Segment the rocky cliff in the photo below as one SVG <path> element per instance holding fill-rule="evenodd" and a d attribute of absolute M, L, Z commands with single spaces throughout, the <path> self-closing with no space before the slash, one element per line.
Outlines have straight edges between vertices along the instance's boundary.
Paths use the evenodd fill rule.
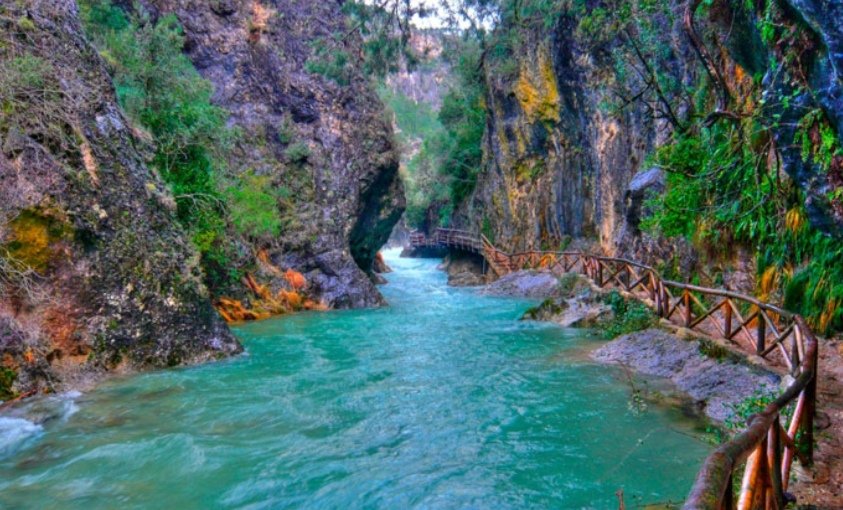
<path fill-rule="evenodd" d="M 339 2 L 214 0 L 210 2 L 151 0 L 141 3 L 156 16 L 175 13 L 186 34 L 185 49 L 198 71 L 214 85 L 214 102 L 230 113 L 229 123 L 244 133 L 230 157 L 229 170 L 235 175 L 250 171 L 270 178 L 273 184 L 290 192 L 282 213 L 287 221 L 279 238 L 264 244 L 241 240 L 246 252 L 264 252 L 269 263 L 283 270 L 294 269 L 304 274 L 310 286 L 310 293 L 332 308 L 375 306 L 383 302 L 370 277 L 373 259 L 404 211 L 404 196 L 398 173 L 398 156 L 393 147 L 391 127 L 380 102 L 359 66 L 360 47 L 356 32 L 349 34 Z M 277 274 L 264 271 L 260 276 L 272 287 L 276 286 Z"/>
<path fill-rule="evenodd" d="M 0 399 L 42 387 L 53 389 L 82 385 L 91 375 L 109 370 L 167 366 L 239 353 L 240 347 L 211 306 L 196 254 L 174 217 L 172 196 L 156 174 L 146 167 L 141 152 L 146 142 L 136 136 L 117 104 L 113 87 L 100 57 L 84 38 L 74 1 L 58 0 L 49 2 L 4 3 L 0 10 L 0 103 L 3 113 L 0 122 L 0 359 Z"/>
<path fill-rule="evenodd" d="M 524 54 L 517 59 L 517 68 L 503 74 L 494 63 L 485 65 L 488 88 L 488 110 L 484 146 L 484 166 L 474 193 L 462 207 L 461 216 L 507 250 L 557 248 L 566 237 L 588 237 L 598 239 L 608 247 L 624 218 L 624 192 L 633 175 L 641 169 L 645 157 L 657 141 L 659 124 L 636 106 L 613 116 L 600 107 L 608 94 L 598 86 L 605 81 L 612 64 L 602 54 L 593 55 L 575 39 L 576 19 L 563 16 L 551 33 L 525 31 Z"/>
<path fill-rule="evenodd" d="M 700 8 L 700 2 L 617 3 L 596 1 L 531 18 L 528 14 L 505 17 L 483 58 L 488 90 L 483 166 L 474 192 L 459 208 L 455 223 L 485 234 L 508 251 L 533 248 L 557 249 L 571 238 L 591 238 L 607 253 L 627 255 L 657 263 L 678 254 L 687 275 L 700 257 L 701 248 L 680 237 L 668 240 L 643 234 L 640 223 L 649 199 L 664 193 L 666 171 L 650 161 L 660 148 L 680 134 L 687 139 L 717 123 L 743 123 L 745 129 L 758 129 L 745 120 L 759 114 L 775 141 L 758 136 L 752 143 L 769 147 L 769 158 L 758 156 L 769 168 L 781 163 L 781 175 L 771 169 L 772 180 L 795 182 L 811 226 L 831 235 L 841 234 L 841 155 L 829 156 L 824 164 L 806 154 L 805 140 L 810 140 L 807 152 L 816 152 L 821 137 L 831 146 L 840 144 L 842 106 L 840 101 L 841 17 L 832 15 L 839 7 L 828 2 L 757 2 L 752 5 L 722 0 Z M 696 50 L 687 23 L 686 8 L 693 4 L 691 26 L 708 61 Z M 808 111 L 829 121 L 832 132 L 806 121 Z M 740 260 L 741 243 L 727 241 L 724 247 Z M 517 40 L 517 47 L 501 58 L 497 47 Z M 753 291 L 752 278 L 737 286 Z M 808 134 L 799 139 L 807 124 Z M 733 111 L 723 110 L 727 101 Z"/>

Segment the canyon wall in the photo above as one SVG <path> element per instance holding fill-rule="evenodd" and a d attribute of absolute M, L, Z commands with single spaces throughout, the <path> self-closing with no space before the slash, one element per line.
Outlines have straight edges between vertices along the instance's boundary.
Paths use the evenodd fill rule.
<path fill-rule="evenodd" d="M 375 254 L 385 243 L 404 210 L 403 190 L 398 173 L 398 155 L 393 146 L 391 126 L 381 103 L 359 65 L 360 42 L 356 32 L 349 34 L 339 2 L 215 0 L 207 3 L 184 0 L 150 0 L 142 3 L 155 16 L 175 14 L 186 33 L 185 49 L 200 74 L 214 85 L 214 102 L 230 113 L 229 123 L 244 133 L 230 159 L 229 171 L 235 175 L 250 172 L 271 178 L 273 185 L 289 190 L 289 201 L 283 213 L 287 221 L 279 238 L 262 246 L 242 239 L 245 252 L 264 251 L 269 262 L 282 270 L 296 269 L 309 281 L 311 294 L 333 308 L 376 306 L 384 303 L 370 276 Z M 339 55 L 349 60 L 332 76 L 311 72 L 313 63 L 331 65 Z M 265 271 L 258 275 L 272 287 L 277 286 L 278 275 Z"/>
<path fill-rule="evenodd" d="M 4 378 L 4 400 L 13 386 L 19 392 L 82 386 L 106 371 L 167 366 L 230 355 L 242 349 L 211 306 L 196 253 L 175 218 L 173 197 L 158 175 L 146 167 L 143 153 L 146 142 L 135 132 L 117 104 L 112 83 L 100 57 L 84 38 L 74 1 L 59 1 L 3 4 L 0 19 L 0 102 L 4 109 L 0 125 L 0 313 L 0 365 Z"/>
<path fill-rule="evenodd" d="M 31 1 L 0 5 L 0 54 L 3 72 L 0 82 L 0 295 L 0 400 L 33 390 L 81 387 L 110 371 L 127 371 L 199 361 L 237 353 L 242 350 L 211 304 L 229 296 L 247 304 L 280 296 L 300 307 L 364 307 L 384 304 L 371 269 L 376 255 L 404 211 L 404 199 L 389 119 L 362 68 L 358 33 L 348 33 L 340 2 L 177 1 L 113 2 L 126 13 L 139 15 L 131 31 L 174 15 L 184 33 L 184 52 L 213 88 L 213 102 L 228 114 L 228 125 L 237 136 L 222 168 L 207 170 L 219 173 L 222 184 L 258 178 L 270 181 L 283 226 L 278 237 L 258 239 L 224 227 L 230 259 L 214 261 L 221 274 L 240 274 L 221 288 L 207 288 L 207 263 L 196 250 L 196 240 L 179 219 L 178 199 L 156 170 L 154 137 L 121 110 L 112 78 L 117 64 L 108 52 L 94 47 L 80 24 L 80 6 L 72 0 Z M 108 3 L 86 2 L 82 8 L 112 8 Z"/>
<path fill-rule="evenodd" d="M 655 263 L 676 256 L 686 271 L 696 265 L 699 254 L 687 240 L 654 238 L 642 232 L 641 223 L 649 198 L 664 191 L 666 172 L 647 163 L 649 157 L 677 131 L 677 125 L 689 126 L 706 112 L 693 103 L 705 82 L 705 71 L 683 24 L 686 2 L 653 3 L 657 8 L 633 14 L 645 17 L 651 32 L 643 34 L 628 29 L 612 33 L 620 15 L 602 2 L 590 2 L 588 9 L 538 20 L 505 21 L 497 31 L 519 41 L 518 53 L 497 61 L 490 48 L 483 60 L 488 91 L 483 165 L 473 194 L 459 206 L 454 224 L 486 235 L 504 250 L 557 249 L 576 238 L 590 240 L 606 253 L 624 255 Z M 759 14 L 748 14 L 741 4 L 722 0 L 696 12 L 695 26 L 724 74 L 728 91 L 743 109 L 759 108 L 756 98 L 794 97 L 766 109 L 786 176 L 801 187 L 808 218 L 813 226 L 834 236 L 842 233 L 841 201 L 829 197 L 843 185 L 843 158 L 838 157 L 827 170 L 805 157 L 795 138 L 796 125 L 806 112 L 819 107 L 837 125 L 838 141 L 843 110 L 840 99 L 841 40 L 843 17 L 830 15 L 839 8 L 826 2 L 791 2 L 782 5 L 785 21 L 806 29 L 793 29 L 795 44 L 783 37 L 773 44 L 762 44 Z M 733 266 L 752 264 L 739 253 Z M 746 278 L 738 287 L 751 290 L 753 282 Z M 789 55 L 799 52 L 803 59 L 796 62 Z M 588 26 L 586 16 L 596 19 Z"/>

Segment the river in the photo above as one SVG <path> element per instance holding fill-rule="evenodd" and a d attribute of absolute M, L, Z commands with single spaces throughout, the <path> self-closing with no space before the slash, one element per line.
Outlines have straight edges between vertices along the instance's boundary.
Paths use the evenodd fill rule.
<path fill-rule="evenodd" d="M 591 363 L 583 352 L 602 341 L 583 332 L 516 320 L 533 301 L 482 296 L 469 289 L 450 288 L 433 260 L 400 259 L 391 251 L 386 259 L 394 268 L 382 290 L 391 305 L 382 309 L 303 313 L 235 327 L 248 353 L 222 362 L 113 379 L 89 393 L 58 396 L 27 404 L 16 416 L 0 417 L 0 509 L 293 509 L 426 509 L 617 508 L 616 491 L 622 487 L 628 508 L 683 499 L 711 446 L 699 440 L 699 424 L 673 408 L 651 405 L 642 413 L 630 405 L 631 390 L 623 371 Z"/>

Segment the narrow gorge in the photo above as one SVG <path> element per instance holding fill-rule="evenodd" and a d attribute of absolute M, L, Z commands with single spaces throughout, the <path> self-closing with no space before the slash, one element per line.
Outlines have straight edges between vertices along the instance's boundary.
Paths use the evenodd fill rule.
<path fill-rule="evenodd" d="M 823 0 L 207 0 L 7 0 L 0 10 L 0 508 L 686 508 L 843 509 L 843 2 Z"/>

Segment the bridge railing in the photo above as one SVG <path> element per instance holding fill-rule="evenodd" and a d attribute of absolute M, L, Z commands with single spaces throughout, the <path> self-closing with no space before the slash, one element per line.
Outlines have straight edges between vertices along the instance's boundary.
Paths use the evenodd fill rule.
<path fill-rule="evenodd" d="M 683 508 L 697 510 L 706 509 L 731 510 L 736 502 L 738 509 L 773 508 L 784 509 L 793 460 L 797 458 L 804 464 L 811 464 L 813 453 L 813 425 L 816 403 L 817 343 L 815 336 L 802 317 L 750 296 L 726 290 L 708 288 L 664 279 L 651 267 L 624 259 L 582 254 L 580 263 L 583 270 L 599 287 L 613 286 L 621 288 L 642 298 L 653 306 L 659 316 L 705 334 L 728 340 L 774 364 L 785 367 L 795 381 L 762 412 L 750 418 L 746 430 L 721 446 L 707 458 Z M 737 501 L 734 500 L 733 479 L 745 460 L 746 464 L 742 475 Z"/>
<path fill-rule="evenodd" d="M 508 272 L 523 269 L 544 269 L 559 274 L 575 271 L 585 274 L 600 287 L 619 288 L 642 299 L 655 309 L 658 316 L 707 335 L 722 338 L 765 359 L 772 364 L 785 367 L 795 381 L 773 402 L 748 420 L 748 428 L 718 448 L 706 459 L 683 508 L 690 510 L 731 510 L 736 503 L 739 510 L 784 508 L 792 464 L 795 458 L 806 465 L 811 463 L 813 455 L 813 424 L 816 406 L 817 340 L 804 319 L 781 308 L 740 293 L 665 280 L 654 268 L 627 259 L 601 256 L 571 251 L 527 251 L 509 254 L 498 249 L 487 238 L 464 231 L 442 229 L 434 234 L 435 242 L 445 246 L 466 245 L 477 246 L 494 271 L 502 276 Z M 745 461 L 738 498 L 734 500 L 733 479 Z"/>
<path fill-rule="evenodd" d="M 411 247 L 429 247 L 436 246 L 447 247 L 480 253 L 483 249 L 483 245 L 480 238 L 468 231 L 455 229 L 436 229 L 432 235 L 428 236 L 421 232 L 412 232 L 409 239 Z"/>

